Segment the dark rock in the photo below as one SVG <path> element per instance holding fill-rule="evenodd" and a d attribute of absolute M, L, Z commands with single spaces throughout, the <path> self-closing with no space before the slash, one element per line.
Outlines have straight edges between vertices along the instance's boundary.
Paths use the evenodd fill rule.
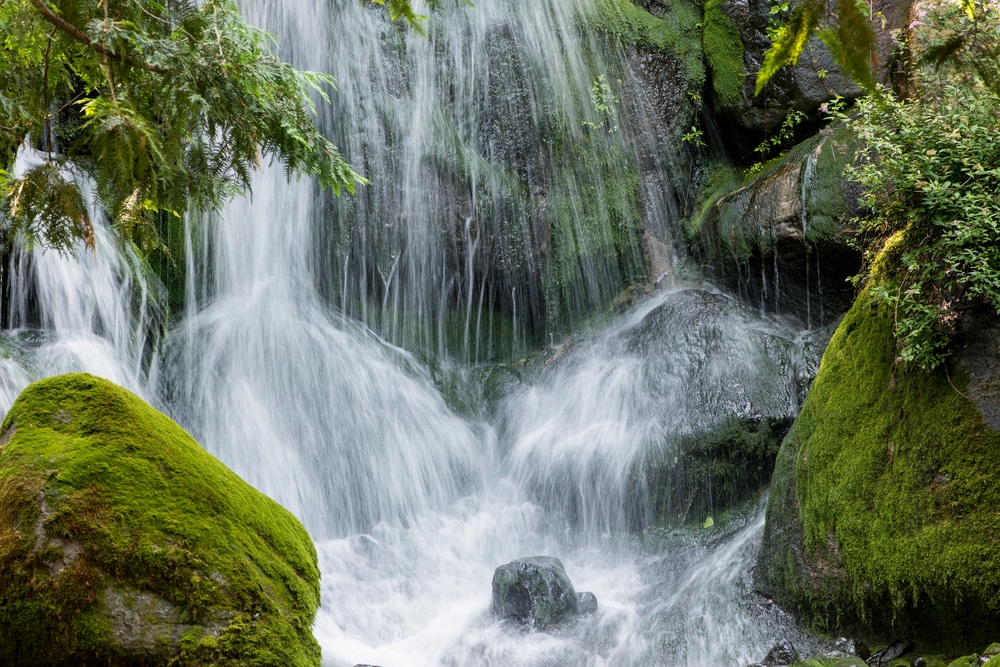
<path fill-rule="evenodd" d="M 578 612 L 580 615 L 594 613 L 598 610 L 598 602 L 594 593 L 590 592 L 581 592 L 578 596 Z"/>
<path fill-rule="evenodd" d="M 800 657 L 794 646 L 786 639 L 781 639 L 775 644 L 761 663 L 765 667 L 785 667 L 799 661 Z"/>
<path fill-rule="evenodd" d="M 746 76 L 737 103 L 722 110 L 723 126 L 733 127 L 731 134 L 737 145 L 738 152 L 746 156 L 752 155 L 752 141 L 774 131 L 792 111 L 816 112 L 821 104 L 839 96 L 850 99 L 863 95 L 863 88 L 844 75 L 825 45 L 814 37 L 806 46 L 796 66 L 781 68 L 759 95 L 755 94 L 756 76 Z M 733 20 L 739 31 L 744 47 L 744 72 L 755 73 L 760 71 L 765 53 L 771 43 L 767 32 L 774 17 L 770 12 L 772 4 L 766 0 L 724 0 L 721 10 Z M 891 33 L 906 29 L 912 0 L 878 0 L 872 12 L 872 21 L 876 31 L 878 47 L 878 62 L 877 79 L 883 83 L 890 82 L 896 57 Z M 748 143 L 741 135 L 753 137 Z"/>
<path fill-rule="evenodd" d="M 749 183 L 715 201 L 698 221 L 691 249 L 709 269 L 714 280 L 726 286 L 751 305 L 775 313 L 795 316 L 808 327 L 822 326 L 836 320 L 851 304 L 855 292 L 846 279 L 858 272 L 861 257 L 851 245 L 847 222 L 855 205 L 845 185 L 844 169 L 854 155 L 854 140 L 846 129 L 816 137 L 796 147 L 777 165 L 762 173 Z"/>
<path fill-rule="evenodd" d="M 578 596 L 560 561 L 554 557 L 537 556 L 518 559 L 496 569 L 492 580 L 492 610 L 497 617 L 527 624 L 545 627 L 566 621 L 578 613 Z"/>
<path fill-rule="evenodd" d="M 911 667 L 926 667 L 927 663 L 924 657 L 920 656 L 915 658 L 911 661 Z"/>
<path fill-rule="evenodd" d="M 865 662 L 872 667 L 879 667 L 888 664 L 901 656 L 912 648 L 912 642 L 895 640 L 887 646 L 871 655 Z"/>
<path fill-rule="evenodd" d="M 554 471 L 550 461 L 535 460 L 535 452 L 517 462 L 517 474 L 546 507 L 558 507 L 573 519 L 593 525 L 623 525 L 638 531 L 656 522 L 679 523 L 693 519 L 701 523 L 707 516 L 755 498 L 768 483 L 776 451 L 816 370 L 826 335 L 821 330 L 805 337 L 727 295 L 702 289 L 685 289 L 663 294 L 659 305 L 633 326 L 585 344 L 575 344 L 549 365 L 536 389 L 546 394 L 579 391 L 579 402 L 593 401 L 592 378 L 606 376 L 609 368 L 630 367 L 627 379 L 611 374 L 604 400 L 627 391 L 631 420 L 645 426 L 633 429 L 634 454 L 628 457 L 628 467 L 608 465 L 609 451 L 594 448 L 566 460 L 565 465 Z M 527 397 L 516 397 L 504 407 L 501 425 L 515 439 L 528 413 L 539 419 L 536 403 L 526 405 Z"/>

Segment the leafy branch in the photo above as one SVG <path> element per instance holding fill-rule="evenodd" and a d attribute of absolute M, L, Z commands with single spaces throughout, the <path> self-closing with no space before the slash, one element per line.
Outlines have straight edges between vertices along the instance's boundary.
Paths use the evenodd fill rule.
<path fill-rule="evenodd" d="M 9 238 L 22 234 L 29 243 L 41 243 L 71 253 L 77 239 L 92 244 L 92 230 L 78 185 L 81 176 L 93 184 L 97 202 L 117 225 L 122 237 L 150 250 L 158 246 L 157 229 L 163 215 L 179 216 L 192 207 L 210 211 L 235 194 L 249 190 L 253 173 L 271 158 L 283 163 L 288 174 L 315 175 L 320 185 L 339 194 L 366 182 L 315 125 L 314 93 L 326 101 L 335 81 L 326 74 L 298 71 L 274 56 L 275 37 L 244 22 L 232 0 L 175 0 L 166 4 L 155 0 L 0 0 L 0 227 Z M 422 32 L 422 20 L 406 0 L 374 0 L 387 5 L 391 17 L 403 19 Z M 16 156 L 33 146 L 39 148 L 34 167 L 14 176 Z"/>

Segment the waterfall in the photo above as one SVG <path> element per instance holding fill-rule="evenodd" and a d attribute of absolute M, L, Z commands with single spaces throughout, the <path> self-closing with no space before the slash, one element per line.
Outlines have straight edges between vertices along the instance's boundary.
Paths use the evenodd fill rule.
<path fill-rule="evenodd" d="M 751 502 L 723 528 L 655 526 L 646 485 L 629 486 L 644 460 L 677 458 L 676 439 L 733 419 L 782 419 L 796 408 L 801 383 L 797 333 L 701 285 L 665 291 L 565 352 L 495 407 L 458 414 L 452 404 L 478 401 L 474 391 L 447 402 L 435 384 L 432 364 L 476 365 L 509 361 L 569 334 L 639 278 L 672 278 L 677 200 L 669 173 L 654 177 L 680 158 L 658 152 L 666 144 L 642 131 L 649 119 L 629 108 L 624 93 L 637 76 L 620 50 L 580 24 L 598 6 L 590 0 L 488 1 L 435 8 L 424 38 L 388 21 L 382 8 L 363 4 L 297 0 L 285 3 L 246 2 L 247 19 L 278 34 L 282 57 L 298 67 L 334 73 L 339 89 L 320 119 L 352 164 L 372 181 L 355 196 L 334 199 L 307 180 L 290 180 L 274 165 L 256 175 L 252 194 L 229 203 L 218 215 L 192 215 L 186 224 L 184 307 L 163 322 L 163 286 L 99 221 L 95 253 L 81 248 L 76 258 L 19 248 L 7 262 L 0 368 L 0 409 L 32 379 L 73 370 L 92 372 L 124 385 L 175 417 L 214 455 L 298 516 L 317 542 L 323 601 L 314 627 L 327 667 L 355 665 L 712 665 L 753 663 L 781 636 L 807 643 L 790 621 L 754 598 L 749 577 L 763 522 L 760 504 Z M 492 618 L 489 604 L 492 569 L 512 559 L 538 553 L 560 557 L 578 589 L 596 593 L 599 611 L 562 630 L 529 633 Z M 642 243 L 652 228 L 660 257 L 647 276 Z"/>
<path fill-rule="evenodd" d="M 2 317 L 5 329 L 0 333 L 3 375 L 0 381 L 0 409 L 5 415 L 17 394 L 32 380 L 66 372 L 81 371 L 100 375 L 139 394 L 156 404 L 155 391 L 157 358 L 163 321 L 164 296 L 158 281 L 148 270 L 133 247 L 120 245 L 102 212 L 91 206 L 90 217 L 94 225 L 94 251 L 87 250 L 80 241 L 74 257 L 41 247 L 27 248 L 22 240 L 15 241 L 4 267 L 4 305 Z M 17 169 L 23 169 L 38 157 L 26 142 L 19 153 Z"/>

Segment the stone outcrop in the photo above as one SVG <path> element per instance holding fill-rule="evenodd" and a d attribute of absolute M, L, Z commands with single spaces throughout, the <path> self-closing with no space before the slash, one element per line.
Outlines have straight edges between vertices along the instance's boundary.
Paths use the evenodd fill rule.
<path fill-rule="evenodd" d="M 959 358 L 931 373 L 905 369 L 897 360 L 891 313 L 882 311 L 863 293 L 831 339 L 808 399 L 779 452 L 769 498 L 765 532 L 756 570 L 757 586 L 810 625 L 830 632 L 842 630 L 864 637 L 920 637 L 924 648 L 936 645 L 962 650 L 983 645 L 1000 634 L 1000 552 L 995 543 L 1000 531 L 1000 481 L 993 470 L 1000 451 L 1000 435 L 990 421 L 998 406 L 989 388 L 1000 378 L 997 327 L 967 326 Z"/>
<path fill-rule="evenodd" d="M 711 203 L 692 227 L 692 250 L 715 281 L 740 295 L 745 302 L 767 311 L 796 317 L 807 327 L 823 326 L 836 320 L 851 304 L 855 292 L 846 279 L 858 272 L 861 259 L 856 249 L 850 246 L 849 221 L 857 207 L 856 198 L 842 172 L 854 154 L 854 141 L 845 128 L 804 142 L 746 184 Z"/>
<path fill-rule="evenodd" d="M 800 111 L 812 114 L 824 103 L 836 97 L 856 98 L 864 92 L 863 88 L 845 76 L 825 45 L 815 37 L 808 43 L 796 65 L 782 68 L 759 95 L 755 95 L 756 73 L 760 71 L 765 54 L 771 43 L 768 34 L 769 27 L 777 19 L 769 12 L 774 3 L 764 0 L 725 0 L 720 7 L 736 26 L 743 44 L 743 70 L 745 75 L 737 102 L 722 109 L 721 116 L 723 123 L 739 129 L 731 133 L 738 153 L 751 156 L 754 146 L 748 142 L 741 145 L 741 136 L 751 137 L 751 143 L 762 134 L 773 133 L 791 112 Z M 906 31 L 912 0 L 879 0 L 873 7 L 872 15 L 877 41 L 877 81 L 892 85 L 894 72 L 900 68 L 903 55 L 896 52 L 892 37 L 893 31 Z"/>
<path fill-rule="evenodd" d="M 291 514 L 241 480 L 168 418 L 120 387 L 91 375 L 77 374 L 47 379 L 30 385 L 17 397 L 0 430 L 0 665 L 242 665 L 312 667 L 320 665 L 320 650 L 310 630 L 319 601 L 318 571 L 315 551 L 307 532 Z"/>

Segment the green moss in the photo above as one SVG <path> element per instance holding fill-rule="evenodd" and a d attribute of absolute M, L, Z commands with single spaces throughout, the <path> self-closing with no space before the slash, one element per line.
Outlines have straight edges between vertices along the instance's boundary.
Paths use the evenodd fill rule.
<path fill-rule="evenodd" d="M 722 0 L 706 0 L 704 7 L 703 30 L 703 42 L 704 52 L 711 75 L 714 105 L 718 109 L 736 104 L 739 100 L 744 76 L 743 69 L 744 47 L 738 28 L 729 16 L 722 11 Z"/>
<path fill-rule="evenodd" d="M 547 261 L 544 267 L 543 284 L 546 294 L 547 321 L 550 331 L 572 331 L 588 314 L 607 308 L 619 292 L 645 275 L 645 266 L 641 251 L 641 220 L 640 216 L 638 170 L 634 153 L 627 150 L 614 134 L 603 128 L 572 127 L 559 125 L 557 139 L 553 144 L 551 164 L 552 180 L 546 198 L 544 219 L 548 235 Z"/>
<path fill-rule="evenodd" d="M 646 497 L 654 516 L 648 517 L 661 525 L 676 525 L 691 521 L 702 521 L 706 516 L 719 514 L 761 496 L 771 476 L 774 460 L 782 439 L 790 424 L 787 420 L 769 419 L 753 422 L 732 418 L 705 432 L 681 437 L 664 452 L 662 459 L 652 455 L 645 466 L 643 483 L 646 489 L 638 490 L 636 496 Z"/>
<path fill-rule="evenodd" d="M 589 25 L 616 38 L 622 43 L 643 47 L 673 55 L 681 62 L 689 84 L 701 85 L 705 78 L 699 27 L 701 13 L 696 5 L 686 0 L 668 0 L 664 3 L 669 9 L 661 16 L 655 16 L 627 0 L 599 0 L 595 14 L 585 19 Z"/>
<path fill-rule="evenodd" d="M 762 217 L 758 210 L 751 211 L 751 203 L 760 209 L 761 203 L 753 194 L 767 191 L 773 179 L 795 178 L 794 191 L 801 198 L 803 180 L 805 180 L 805 239 L 812 251 L 826 247 L 841 248 L 844 243 L 844 234 L 847 211 L 844 193 L 844 171 L 855 153 L 856 143 L 848 128 L 842 126 L 828 136 L 815 136 L 797 145 L 786 154 L 769 162 L 749 179 L 740 180 L 732 169 L 720 169 L 712 174 L 698 200 L 698 213 L 683 224 L 690 241 L 700 237 L 705 241 L 709 259 L 717 268 L 734 261 L 742 267 L 754 257 L 764 257 L 775 250 L 777 237 L 773 229 L 773 213 L 781 203 L 775 199 Z"/>
<path fill-rule="evenodd" d="M 830 631 L 852 626 L 874 634 L 922 637 L 925 643 L 946 647 L 981 646 L 1000 626 L 1000 551 L 995 544 L 1000 531 L 1000 480 L 994 470 L 1000 450 L 1000 435 L 985 424 L 975 404 L 963 395 L 964 373 L 957 366 L 932 373 L 908 371 L 893 363 L 896 355 L 891 314 L 875 309 L 866 292 L 857 301 L 833 337 L 803 409 L 781 449 L 768 509 L 768 527 L 759 568 L 766 588 L 812 623 Z"/>
<path fill-rule="evenodd" d="M 171 656 L 177 665 L 319 665 L 319 648 L 309 630 L 319 601 L 317 558 L 308 534 L 291 514 L 241 480 L 207 452 L 171 420 L 125 390 L 93 376 L 78 374 L 47 379 L 28 386 L 17 399 L 0 428 L 0 605 L 0 663 L 45 665 L 78 664 L 164 664 Z M 108 611 L 117 604 L 163 632 L 144 639 L 139 659 L 124 647 L 121 634 Z"/>
<path fill-rule="evenodd" d="M 857 140 L 849 127 L 842 126 L 817 142 L 808 145 L 812 154 L 813 166 L 810 174 L 805 200 L 808 240 L 815 246 L 826 244 L 841 244 L 843 237 L 847 215 L 844 188 L 845 179 L 844 171 L 852 161 L 857 149 Z"/>
<path fill-rule="evenodd" d="M 808 659 L 795 663 L 790 667 L 865 667 L 866 663 L 856 656 L 831 657 L 813 656 Z M 911 652 L 897 659 L 883 664 L 887 667 L 911 667 L 913 660 L 918 657 L 924 658 L 926 667 L 946 667 L 950 662 L 945 656 L 937 655 L 928 655 L 918 652 Z"/>

